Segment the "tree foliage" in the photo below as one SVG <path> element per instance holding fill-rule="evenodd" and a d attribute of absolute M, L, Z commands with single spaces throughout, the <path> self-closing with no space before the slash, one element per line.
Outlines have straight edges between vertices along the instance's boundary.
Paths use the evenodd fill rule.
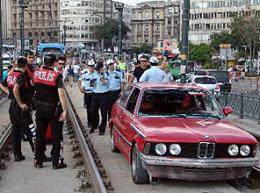
<path fill-rule="evenodd" d="M 195 45 L 191 44 L 190 47 L 189 55 L 189 59 L 194 61 L 199 62 L 204 65 L 206 62 L 210 62 L 213 54 L 214 53 L 214 49 L 210 46 L 206 44 L 202 43 L 203 44 Z"/>
<path fill-rule="evenodd" d="M 234 45 L 236 41 L 235 40 L 233 36 L 233 35 L 226 31 L 222 31 L 224 32 L 217 33 L 213 33 L 211 36 L 211 41 L 210 46 L 214 48 L 215 50 L 219 50 L 219 45 L 222 44 L 229 44 Z"/>
<path fill-rule="evenodd" d="M 152 49 L 152 46 L 144 43 L 145 44 L 143 44 L 139 47 L 135 47 L 133 48 L 133 52 L 137 54 L 144 53 L 151 53 Z"/>
<path fill-rule="evenodd" d="M 106 39 L 111 41 L 112 43 L 112 39 L 118 39 L 119 33 L 119 21 L 115 19 L 108 19 L 104 24 L 100 26 L 96 26 L 94 32 L 95 35 L 98 40 L 101 41 L 102 39 Z M 127 39 L 127 33 L 131 31 L 130 30 L 127 25 L 123 22 L 122 23 L 122 39 Z"/>

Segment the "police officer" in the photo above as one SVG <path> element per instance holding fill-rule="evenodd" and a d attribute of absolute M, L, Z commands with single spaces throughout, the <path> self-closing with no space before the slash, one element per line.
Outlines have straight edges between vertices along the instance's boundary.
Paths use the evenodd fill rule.
<path fill-rule="evenodd" d="M 123 72 L 122 72 L 118 69 L 117 71 L 114 66 L 114 62 L 112 60 L 108 60 L 107 62 L 108 68 L 108 81 L 109 85 L 108 102 L 108 120 L 109 120 L 111 116 L 111 112 L 112 106 L 117 100 L 120 95 L 120 94 L 123 89 Z"/>
<path fill-rule="evenodd" d="M 159 64 L 159 60 L 154 56 L 153 55 L 150 59 L 151 68 L 145 71 L 140 78 L 139 82 L 154 83 L 160 83 L 165 82 L 166 78 L 166 73 L 160 68 Z"/>
<path fill-rule="evenodd" d="M 15 162 L 16 161 L 21 161 L 25 159 L 25 156 L 22 155 L 21 149 L 22 131 L 26 134 L 28 138 L 32 138 L 30 131 L 28 130 L 29 126 L 28 119 L 30 122 L 31 115 L 29 110 L 30 100 L 28 96 L 28 85 L 26 79 L 25 73 L 27 66 L 27 62 L 26 58 L 22 57 L 17 60 L 17 68 L 12 71 L 8 76 L 6 80 L 10 95 L 11 100 L 12 99 L 9 110 L 10 118 L 12 126 L 12 131 L 11 136 Z M 34 151 L 34 146 L 32 146 L 32 150 Z"/>
<path fill-rule="evenodd" d="M 91 106 L 91 118 L 92 116 L 91 123 L 91 128 L 90 133 L 93 133 L 98 126 L 99 122 L 98 118 L 99 114 L 98 113 L 100 108 L 102 118 L 101 123 L 99 126 L 99 135 L 104 135 L 105 133 L 106 126 L 107 122 L 107 110 L 108 102 L 107 104 L 108 98 L 108 90 L 109 92 L 108 83 L 108 79 L 107 74 L 104 70 L 104 66 L 102 62 L 98 62 L 96 66 L 96 67 L 93 79 L 90 82 L 90 86 L 94 86 L 93 90 Z"/>
<path fill-rule="evenodd" d="M 36 134 L 36 139 L 35 166 L 37 168 L 41 168 L 44 160 L 45 142 L 45 136 L 47 128 L 49 123 L 51 124 L 52 132 L 52 148 L 51 153 L 52 159 L 53 169 L 57 169 L 66 167 L 66 164 L 60 164 L 59 160 L 60 156 L 60 150 L 62 134 L 61 135 L 62 130 L 58 128 L 58 124 L 60 121 L 64 121 L 67 111 L 66 104 L 65 93 L 63 85 L 62 77 L 60 73 L 54 70 L 56 59 L 55 55 L 51 54 L 44 57 L 44 66 L 40 69 L 34 72 L 33 77 L 33 82 L 35 86 L 36 92 L 36 123 L 37 127 Z M 60 113 L 57 112 L 57 106 L 60 101 L 62 108 L 62 112 Z"/>
<path fill-rule="evenodd" d="M 93 89 L 93 85 L 90 85 L 90 81 L 94 78 L 94 72 L 95 62 L 92 60 L 88 61 L 87 72 L 81 75 L 78 82 L 78 87 L 82 94 L 83 92 L 84 94 L 84 103 L 86 107 L 87 112 L 87 116 L 88 126 L 89 128 L 91 125 L 91 114 L 90 110 L 91 106 L 91 101 Z"/>

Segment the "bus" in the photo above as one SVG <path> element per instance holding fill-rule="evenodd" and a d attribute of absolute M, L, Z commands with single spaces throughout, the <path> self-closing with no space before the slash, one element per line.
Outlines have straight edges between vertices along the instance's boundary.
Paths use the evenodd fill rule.
<path fill-rule="evenodd" d="M 37 55 L 41 58 L 42 58 L 46 55 L 50 54 L 54 54 L 56 57 L 57 58 L 64 55 L 65 53 L 65 46 L 63 44 L 55 43 L 40 43 L 37 50 Z"/>

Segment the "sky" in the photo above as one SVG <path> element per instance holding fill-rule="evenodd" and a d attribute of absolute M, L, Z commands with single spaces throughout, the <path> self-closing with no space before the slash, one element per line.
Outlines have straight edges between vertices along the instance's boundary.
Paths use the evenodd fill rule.
<path fill-rule="evenodd" d="M 147 1 L 151 1 L 149 0 L 116 0 L 116 1 L 125 3 L 131 5 L 136 5 L 136 3 L 144 2 Z"/>

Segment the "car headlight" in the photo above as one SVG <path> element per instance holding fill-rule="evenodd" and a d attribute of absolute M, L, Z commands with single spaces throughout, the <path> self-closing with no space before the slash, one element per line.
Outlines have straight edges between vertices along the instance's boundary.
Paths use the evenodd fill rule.
<path fill-rule="evenodd" d="M 164 155 L 166 153 L 167 149 L 166 145 L 164 144 L 160 143 L 155 146 L 155 150 L 158 155 Z"/>
<path fill-rule="evenodd" d="M 171 144 L 169 148 L 170 153 L 175 156 L 179 155 L 181 152 L 181 146 L 178 144 Z"/>
<path fill-rule="evenodd" d="M 228 147 L 228 152 L 230 156 L 237 156 L 239 152 L 239 149 L 237 145 L 233 144 Z"/>
<path fill-rule="evenodd" d="M 250 147 L 247 145 L 242 145 L 240 148 L 240 154 L 245 157 L 246 155 L 247 157 L 250 153 Z"/>

